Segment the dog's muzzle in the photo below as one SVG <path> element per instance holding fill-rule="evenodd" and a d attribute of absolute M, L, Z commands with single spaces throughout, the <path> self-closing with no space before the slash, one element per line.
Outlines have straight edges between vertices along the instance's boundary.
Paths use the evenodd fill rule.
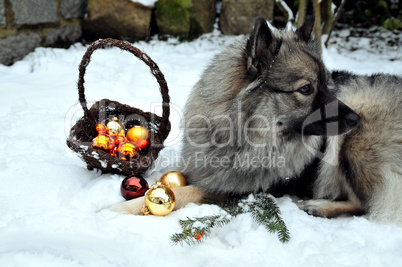
<path fill-rule="evenodd" d="M 361 121 L 361 117 L 356 113 L 354 112 L 352 112 L 346 115 L 346 124 L 351 127 L 353 128 L 357 126 L 360 122 Z"/>
<path fill-rule="evenodd" d="M 332 136 L 339 135 L 347 132 L 351 130 L 359 124 L 361 120 L 360 116 L 350 108 L 342 102 L 338 100 L 332 102 L 327 104 L 316 110 L 307 116 L 303 122 L 302 131 L 303 135 L 309 135 Z"/>

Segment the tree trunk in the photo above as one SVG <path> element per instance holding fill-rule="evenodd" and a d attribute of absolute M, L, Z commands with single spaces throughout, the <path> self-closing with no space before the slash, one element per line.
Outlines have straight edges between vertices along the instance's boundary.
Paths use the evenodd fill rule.
<path fill-rule="evenodd" d="M 328 34 L 331 28 L 333 20 L 332 5 L 332 0 L 322 0 L 321 4 L 323 5 L 323 10 L 324 16 L 323 21 L 324 19 L 324 24 L 322 30 L 322 34 Z"/>
<path fill-rule="evenodd" d="M 320 5 L 319 0 L 312 0 L 312 2 L 314 10 L 315 18 L 314 31 L 315 37 L 318 43 L 321 45 L 321 22 Z"/>
<path fill-rule="evenodd" d="M 297 20 L 297 26 L 298 28 L 302 26 L 305 20 L 306 14 L 307 4 L 307 0 L 299 0 L 299 4 Z"/>
<path fill-rule="evenodd" d="M 342 13 L 344 7 L 346 3 L 346 0 L 342 0 L 342 1 L 339 8 L 338 9 L 335 15 L 334 21 L 332 23 L 330 31 L 329 31 L 327 39 L 325 43 L 325 46 L 328 47 L 329 40 L 331 36 L 331 34 L 335 26 L 335 25 L 339 18 L 341 13 Z"/>

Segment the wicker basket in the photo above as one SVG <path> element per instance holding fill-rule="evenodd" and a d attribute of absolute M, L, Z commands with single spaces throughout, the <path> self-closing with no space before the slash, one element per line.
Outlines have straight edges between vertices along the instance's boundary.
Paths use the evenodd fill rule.
<path fill-rule="evenodd" d="M 170 125 L 169 118 L 170 110 L 168 88 L 164 76 L 155 62 L 146 54 L 126 42 L 109 38 L 97 41 L 90 45 L 83 57 L 79 67 L 79 79 L 78 84 L 79 100 L 84 112 L 84 116 L 71 128 L 69 136 L 67 140 L 67 146 L 77 153 L 82 160 L 85 161 L 89 170 L 98 169 L 105 173 L 113 173 L 125 175 L 139 175 L 149 169 L 163 147 L 163 143 L 170 131 Z M 88 110 L 84 89 L 84 76 L 92 54 L 95 50 L 107 47 L 116 47 L 129 52 L 141 60 L 150 68 L 151 72 L 156 79 L 160 87 L 160 92 L 162 96 L 162 117 L 152 113 L 143 111 L 139 109 L 107 99 L 103 99 L 95 103 Z M 92 141 L 98 134 L 95 128 L 96 124 L 100 123 L 104 123 L 114 117 L 118 117 L 121 122 L 123 122 L 126 131 L 137 124 L 147 128 L 151 135 L 150 146 L 146 149 L 140 151 L 132 161 L 124 161 L 103 151 L 92 148 Z"/>

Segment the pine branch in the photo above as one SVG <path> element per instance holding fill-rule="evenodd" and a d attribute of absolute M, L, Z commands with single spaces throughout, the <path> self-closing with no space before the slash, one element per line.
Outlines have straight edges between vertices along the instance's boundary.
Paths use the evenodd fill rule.
<path fill-rule="evenodd" d="M 277 232 L 278 237 L 280 241 L 284 243 L 290 241 L 290 235 L 288 230 L 284 222 L 280 216 L 281 214 L 279 208 L 271 197 L 267 197 L 263 195 L 257 195 L 258 203 L 258 207 L 260 207 L 263 213 L 260 213 L 258 209 L 254 209 L 252 213 L 254 217 L 259 223 L 263 225 L 271 232 Z"/>
<path fill-rule="evenodd" d="M 284 243 L 290 241 L 290 235 L 288 230 L 285 224 L 280 215 L 281 215 L 279 207 L 276 204 L 272 197 L 265 194 L 256 194 L 254 202 L 249 204 L 250 211 L 254 219 L 260 224 L 265 226 L 268 231 L 274 233 L 276 232 L 280 241 Z"/>
<path fill-rule="evenodd" d="M 180 220 L 179 223 L 182 229 L 182 233 L 177 233 L 171 236 L 172 244 L 181 244 L 186 243 L 190 245 L 202 242 L 207 236 L 209 236 L 213 227 L 221 227 L 230 222 L 230 220 L 240 214 L 246 213 L 250 213 L 257 222 L 262 225 L 270 232 L 277 233 L 279 240 L 284 243 L 290 241 L 290 234 L 283 220 L 282 221 L 280 210 L 271 196 L 266 194 L 258 194 L 254 196 L 250 195 L 247 199 L 241 199 L 231 198 L 223 202 L 211 199 L 204 199 L 204 203 L 215 204 L 221 207 L 228 214 L 220 215 L 216 215 L 193 218 L 187 218 L 187 220 Z"/>
<path fill-rule="evenodd" d="M 221 227 L 226 224 L 230 222 L 229 218 L 227 216 L 217 215 L 212 216 L 198 217 L 193 219 L 189 218 L 186 220 L 179 220 L 179 223 L 182 229 L 182 233 L 177 233 L 171 236 L 170 240 L 171 239 L 174 245 L 180 243 L 182 246 L 184 242 L 189 245 L 193 245 L 193 244 L 202 242 L 207 236 L 209 236 L 213 227 Z"/>

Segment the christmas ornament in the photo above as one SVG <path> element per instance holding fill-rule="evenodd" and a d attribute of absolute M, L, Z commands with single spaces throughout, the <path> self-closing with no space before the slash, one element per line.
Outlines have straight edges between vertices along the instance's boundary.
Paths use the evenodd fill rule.
<path fill-rule="evenodd" d="M 127 140 L 124 134 L 124 130 L 120 130 L 120 132 L 116 134 L 111 132 L 109 129 L 110 134 L 109 135 L 109 153 L 114 156 L 118 155 L 117 154 L 119 145 L 127 141 Z"/>
<path fill-rule="evenodd" d="M 143 196 L 148 189 L 149 187 L 147 181 L 143 178 L 139 176 L 131 176 L 124 178 L 121 184 L 121 193 L 123 197 L 127 200 L 128 200 L 142 196 Z"/>
<path fill-rule="evenodd" d="M 200 240 L 204 235 L 205 234 L 201 232 L 197 232 L 194 236 L 194 238 L 197 238 L 195 239 Z"/>
<path fill-rule="evenodd" d="M 109 138 L 104 135 L 99 135 L 93 139 L 93 147 L 101 149 L 106 151 L 108 150 Z"/>
<path fill-rule="evenodd" d="M 107 129 L 106 125 L 102 124 L 97 124 L 96 126 L 96 130 L 98 133 L 98 135 L 107 135 L 108 133 L 108 127 Z"/>
<path fill-rule="evenodd" d="M 148 141 L 150 140 L 145 139 L 141 139 L 136 142 L 137 146 L 140 150 L 145 148 L 148 147 L 150 142 Z"/>
<path fill-rule="evenodd" d="M 119 135 L 115 134 L 109 134 L 109 139 L 108 137 L 109 143 L 108 147 L 109 151 L 109 154 L 115 156 L 116 156 L 116 153 L 118 145 L 118 141 L 117 136 Z"/>
<path fill-rule="evenodd" d="M 97 133 L 98 131 L 98 136 L 93 139 L 93 147 L 105 150 L 107 151 L 108 149 L 109 141 L 107 136 L 106 135 L 107 131 L 107 127 L 103 124 L 97 124 L 96 127 Z"/>
<path fill-rule="evenodd" d="M 114 117 L 111 121 L 106 124 L 108 125 L 106 125 L 108 129 L 110 134 L 114 134 L 117 135 L 121 133 L 122 130 L 124 136 L 124 127 L 122 123 L 120 122 L 119 121 L 117 117 Z"/>
<path fill-rule="evenodd" d="M 127 133 L 127 138 L 125 134 L 124 125 L 119 121 L 117 117 L 115 117 L 106 124 L 108 125 L 100 124 L 95 125 L 98 132 L 98 136 L 93 139 L 93 147 L 100 149 L 102 149 L 110 154 L 110 155 L 119 157 L 122 160 L 128 161 L 136 156 L 138 151 L 145 148 L 149 146 L 150 142 L 150 135 L 149 131 L 145 128 L 141 126 L 135 126 L 130 129 Z"/>
<path fill-rule="evenodd" d="M 150 139 L 150 134 L 148 130 L 144 127 L 140 126 L 135 126 L 131 128 L 130 128 L 127 133 L 127 139 L 132 142 L 137 142 L 141 139 L 144 139 L 149 141 Z"/>
<path fill-rule="evenodd" d="M 169 188 L 173 188 L 186 186 L 186 180 L 185 178 L 180 172 L 176 171 L 171 171 L 164 174 L 159 181 L 160 182 L 165 185 L 169 187 Z"/>
<path fill-rule="evenodd" d="M 128 160 L 135 157 L 137 153 L 138 149 L 135 144 L 134 144 L 130 142 L 124 142 L 119 145 L 118 150 L 119 154 L 119 158 L 123 160 Z"/>
<path fill-rule="evenodd" d="M 116 142 L 119 144 L 126 142 L 127 142 L 127 141 L 124 130 L 122 130 L 117 134 L 117 138 Z"/>
<path fill-rule="evenodd" d="M 154 186 L 148 190 L 145 196 L 145 205 L 142 209 L 144 215 L 148 215 L 150 213 L 154 215 L 160 216 L 164 216 L 170 213 L 173 209 L 175 205 L 175 196 L 172 190 L 158 181 L 155 186 Z"/>

